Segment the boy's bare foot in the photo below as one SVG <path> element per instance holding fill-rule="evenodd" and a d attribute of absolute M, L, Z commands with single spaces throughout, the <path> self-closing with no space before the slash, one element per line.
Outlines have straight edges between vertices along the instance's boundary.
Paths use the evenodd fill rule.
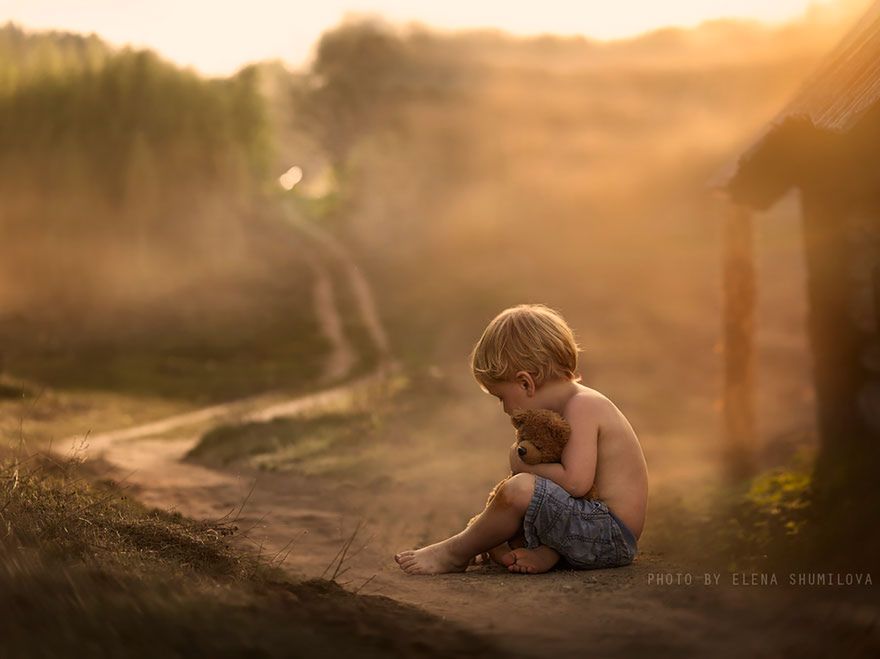
<path fill-rule="evenodd" d="M 469 560 L 460 561 L 457 557 L 452 554 L 443 541 L 421 549 L 404 551 L 395 555 L 395 559 L 402 569 L 409 574 L 422 574 L 426 575 L 453 572 L 461 572 L 466 570 Z"/>
<path fill-rule="evenodd" d="M 498 565 L 507 567 L 503 560 L 504 556 L 512 552 L 509 543 L 504 543 L 491 549 L 486 552 L 493 562 Z"/>
<path fill-rule="evenodd" d="M 555 550 L 545 545 L 542 545 L 534 549 L 522 548 L 515 549 L 503 556 L 502 561 L 510 572 L 530 574 L 535 574 L 547 572 L 559 561 L 560 556 Z"/>

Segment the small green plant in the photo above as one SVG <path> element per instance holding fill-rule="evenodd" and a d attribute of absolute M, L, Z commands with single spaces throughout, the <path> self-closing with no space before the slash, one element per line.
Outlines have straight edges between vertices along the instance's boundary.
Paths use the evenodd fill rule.
<path fill-rule="evenodd" d="M 722 544 L 734 568 L 748 564 L 761 563 L 788 552 L 805 531 L 809 523 L 812 500 L 812 481 L 809 460 L 802 452 L 789 467 L 778 467 L 759 474 L 746 484 L 746 489 L 728 495 L 721 507 L 729 512 L 727 518 L 721 529 Z"/>

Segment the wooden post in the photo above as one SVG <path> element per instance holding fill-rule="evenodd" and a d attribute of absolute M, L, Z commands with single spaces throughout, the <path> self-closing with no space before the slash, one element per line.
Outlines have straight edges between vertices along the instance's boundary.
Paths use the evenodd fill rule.
<path fill-rule="evenodd" d="M 851 313 L 851 304 L 857 285 L 849 270 L 857 247 L 847 240 L 846 221 L 852 211 L 846 200 L 822 190 L 805 189 L 802 194 L 803 225 L 807 272 L 807 286 L 809 306 L 808 326 L 814 361 L 814 373 L 820 434 L 820 445 L 814 472 L 814 485 L 829 491 L 846 492 L 862 481 L 876 482 L 877 433 L 867 426 L 865 418 L 859 408 L 859 395 L 869 376 L 860 358 L 868 335 L 857 327 Z"/>
<path fill-rule="evenodd" d="M 755 472 L 756 418 L 754 404 L 754 336 L 756 293 L 753 235 L 753 221 L 750 209 L 728 202 L 725 213 L 723 240 L 723 279 L 724 389 L 723 393 L 724 445 L 723 456 L 725 470 L 729 479 L 736 481 L 749 477 Z"/>

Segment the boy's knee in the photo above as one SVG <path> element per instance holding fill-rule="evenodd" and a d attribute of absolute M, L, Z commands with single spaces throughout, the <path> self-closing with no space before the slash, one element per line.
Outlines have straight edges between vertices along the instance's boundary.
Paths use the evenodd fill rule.
<path fill-rule="evenodd" d="M 526 510 L 534 493 L 535 485 L 535 475 L 527 473 L 520 473 L 511 477 L 504 482 L 496 495 L 500 504 L 509 507 L 524 511 Z"/>

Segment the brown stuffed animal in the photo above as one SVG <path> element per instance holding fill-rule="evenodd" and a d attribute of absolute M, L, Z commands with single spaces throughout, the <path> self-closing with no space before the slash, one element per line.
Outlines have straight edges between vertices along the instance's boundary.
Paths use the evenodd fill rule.
<path fill-rule="evenodd" d="M 529 465 L 560 462 L 563 450 L 570 436 L 571 429 L 567 421 L 560 415 L 552 410 L 542 409 L 518 410 L 511 415 L 511 422 L 516 429 L 517 451 L 522 461 Z M 486 507 L 490 504 L 499 488 L 507 479 L 504 479 L 495 486 L 488 496 Z M 584 498 L 598 499 L 594 485 Z M 468 527 L 478 517 L 474 516 L 468 523 Z"/>
<path fill-rule="evenodd" d="M 517 451 L 522 461 L 530 465 L 560 462 L 563 450 L 568 441 L 571 431 L 569 424 L 562 416 L 551 410 L 543 409 L 534 410 L 517 410 L 511 417 L 511 421 L 516 429 Z"/>

